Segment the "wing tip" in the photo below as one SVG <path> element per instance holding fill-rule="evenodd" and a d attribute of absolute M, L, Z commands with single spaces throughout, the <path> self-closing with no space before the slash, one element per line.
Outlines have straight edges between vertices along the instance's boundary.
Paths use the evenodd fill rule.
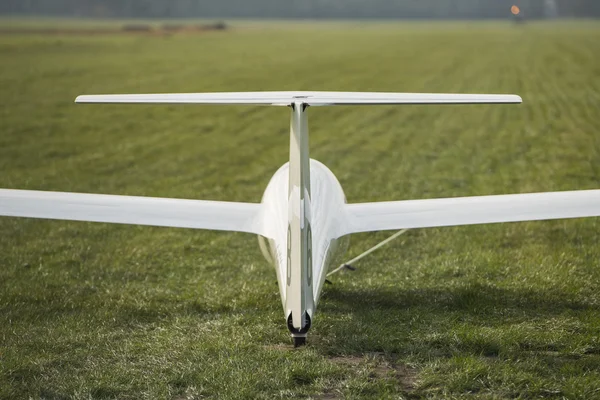
<path fill-rule="evenodd" d="M 121 97 L 124 95 L 80 95 L 75 98 L 75 103 L 108 103 L 113 102 L 119 98 L 117 97 Z"/>

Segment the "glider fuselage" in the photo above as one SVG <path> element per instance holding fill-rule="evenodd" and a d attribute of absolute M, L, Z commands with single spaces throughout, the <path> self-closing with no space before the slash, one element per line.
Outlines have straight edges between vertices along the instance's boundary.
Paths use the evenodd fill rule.
<path fill-rule="evenodd" d="M 259 235 L 260 248 L 267 261 L 275 266 L 281 299 L 288 326 L 294 336 L 303 334 L 310 326 L 329 267 L 347 247 L 347 237 L 343 237 L 340 228 L 344 222 L 343 212 L 346 199 L 341 186 L 334 174 L 323 164 L 315 160 L 310 160 L 310 196 L 306 195 L 300 204 L 296 204 L 299 200 L 298 192 L 289 190 L 290 163 L 286 163 L 274 174 L 265 191 L 262 201 L 265 228 L 270 232 L 271 240 Z M 298 246 L 294 246 L 293 240 L 294 218 L 301 221 L 299 228 L 306 232 L 306 241 L 301 240 Z M 300 326 L 294 324 L 293 315 L 301 316 Z M 292 260 L 297 255 L 301 262 L 295 265 Z M 298 215 L 294 215 L 294 210 L 298 210 Z"/>

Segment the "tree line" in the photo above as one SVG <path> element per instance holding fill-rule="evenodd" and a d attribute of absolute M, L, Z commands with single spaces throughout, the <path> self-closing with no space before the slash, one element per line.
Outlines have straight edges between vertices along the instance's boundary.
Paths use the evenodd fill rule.
<path fill-rule="evenodd" d="M 19 15 L 43 15 L 108 18 L 301 18 L 305 19 L 358 18 L 449 19 L 470 19 L 505 18 L 510 16 L 510 9 L 513 4 L 521 8 L 523 18 L 542 18 L 551 16 L 600 18 L 600 0 L 370 0 L 366 1 L 362 0 L 0 0 L 0 13 Z"/>

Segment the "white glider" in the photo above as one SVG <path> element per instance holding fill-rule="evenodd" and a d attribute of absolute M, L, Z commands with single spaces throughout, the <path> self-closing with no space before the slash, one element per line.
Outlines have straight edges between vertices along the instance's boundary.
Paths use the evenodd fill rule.
<path fill-rule="evenodd" d="M 285 319 L 296 345 L 303 344 L 314 317 L 322 287 L 329 267 L 349 234 L 370 231 L 428 227 L 600 216 L 600 190 L 559 192 L 349 204 L 336 177 L 325 165 L 309 158 L 307 111 L 308 106 L 407 104 L 480 104 L 521 103 L 521 97 L 513 95 L 323 92 L 250 92 L 246 93 L 217 93 L 106 95 L 78 96 L 76 103 L 242 104 L 286 106 L 291 108 L 290 141 L 290 160 L 275 173 L 265 191 L 261 203 L 244 203 L 33 191 L 0 189 L 0 215 L 8 216 L 133 224 L 246 232 L 259 235 L 259 243 L 264 256 L 275 267 Z"/>

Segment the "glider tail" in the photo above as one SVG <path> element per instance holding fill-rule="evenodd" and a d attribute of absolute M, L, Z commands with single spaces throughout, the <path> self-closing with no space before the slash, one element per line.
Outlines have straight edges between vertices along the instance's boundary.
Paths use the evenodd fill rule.
<path fill-rule="evenodd" d="M 281 288 L 286 316 L 289 329 L 296 340 L 303 340 L 310 326 L 315 307 L 316 292 L 313 283 L 313 275 L 314 267 L 312 258 L 311 203 L 309 141 L 307 110 L 309 106 L 356 105 L 405 105 L 428 104 L 478 104 L 521 103 L 521 97 L 513 95 L 457 94 L 388 93 L 348 92 L 232 92 L 228 93 L 147 94 L 101 95 L 88 95 L 80 96 L 76 99 L 76 103 L 98 103 L 183 104 L 261 105 L 291 107 L 290 145 L 288 191 L 287 255 L 285 269 L 285 288 Z"/>
<path fill-rule="evenodd" d="M 522 98 L 516 95 L 468 94 L 397 93 L 373 92 L 279 92 L 232 92 L 165 94 L 131 94 L 109 95 L 83 95 L 76 98 L 75 103 L 97 103 L 120 104 L 126 103 L 149 104 L 207 104 L 291 106 L 295 103 L 301 103 L 309 106 L 352 105 L 449 104 L 483 104 L 522 103 Z"/>

